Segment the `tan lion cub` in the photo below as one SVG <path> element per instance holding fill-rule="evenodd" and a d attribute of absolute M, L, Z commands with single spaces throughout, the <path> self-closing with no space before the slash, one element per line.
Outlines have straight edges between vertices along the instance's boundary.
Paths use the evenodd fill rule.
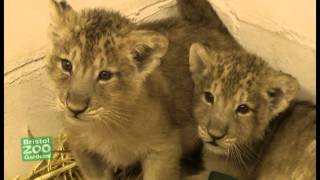
<path fill-rule="evenodd" d="M 190 54 L 190 68 L 195 85 L 194 106 L 194 114 L 198 124 L 199 135 L 204 143 L 204 159 L 206 171 L 187 179 L 207 179 L 210 171 L 218 171 L 244 180 L 251 179 L 309 179 L 315 176 L 315 106 L 293 101 L 299 89 L 298 81 L 292 76 L 273 69 L 264 61 L 256 56 L 241 50 L 232 51 L 211 50 L 198 43 L 191 45 Z"/>
<path fill-rule="evenodd" d="M 144 179 L 149 180 L 164 179 L 179 179 L 179 163 L 181 152 L 179 130 L 171 119 L 165 106 L 168 90 L 160 72 L 155 70 L 160 62 L 160 58 L 165 55 L 168 45 L 168 39 L 156 32 L 140 31 L 133 31 L 123 38 L 121 34 L 128 33 L 129 29 L 124 28 L 114 33 L 110 30 L 96 27 L 97 26 L 108 26 L 116 29 L 125 26 L 129 26 L 129 20 L 114 20 L 109 18 L 109 13 L 94 11 L 85 11 L 80 14 L 72 10 L 68 4 L 51 1 L 51 11 L 52 23 L 51 38 L 54 45 L 48 69 L 60 90 L 59 94 L 61 102 L 66 110 L 67 115 L 64 124 L 68 138 L 82 171 L 86 178 L 92 180 L 113 179 L 114 168 L 124 168 L 141 160 L 144 172 Z M 105 18 L 104 24 L 99 23 L 99 18 Z M 111 18 L 122 18 L 115 15 Z M 91 17 L 98 16 L 97 20 Z"/>

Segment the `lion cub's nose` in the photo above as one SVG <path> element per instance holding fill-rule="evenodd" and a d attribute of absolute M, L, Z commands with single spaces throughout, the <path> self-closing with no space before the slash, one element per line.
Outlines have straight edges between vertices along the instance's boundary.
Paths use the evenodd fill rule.
<path fill-rule="evenodd" d="M 69 111 L 73 113 L 76 118 L 79 114 L 85 112 L 88 107 L 89 103 L 89 98 L 87 96 L 79 95 L 73 93 L 69 93 L 67 94 L 66 103 L 67 107 Z"/>
<path fill-rule="evenodd" d="M 208 133 L 213 140 L 214 141 L 221 139 L 227 134 L 227 128 L 225 127 L 226 128 L 218 129 L 210 129 L 209 128 Z"/>
<path fill-rule="evenodd" d="M 226 135 L 228 130 L 228 126 L 224 123 L 218 122 L 219 121 L 211 122 L 212 121 L 208 122 L 207 131 L 209 135 L 213 140 L 214 141 L 221 139 Z"/>
<path fill-rule="evenodd" d="M 213 140 L 213 141 L 221 139 L 227 134 L 225 133 L 220 133 L 222 132 L 216 133 L 211 132 L 213 131 L 208 131 L 208 133 Z"/>

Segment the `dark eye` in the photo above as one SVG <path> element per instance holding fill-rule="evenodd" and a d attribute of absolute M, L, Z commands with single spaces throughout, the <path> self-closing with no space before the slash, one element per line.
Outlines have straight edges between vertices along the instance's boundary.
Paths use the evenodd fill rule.
<path fill-rule="evenodd" d="M 112 75 L 113 74 L 109 71 L 101 71 L 98 76 L 99 81 L 100 80 L 104 80 L 105 81 L 111 79 Z"/>
<path fill-rule="evenodd" d="M 249 112 L 250 112 L 250 108 L 245 104 L 242 104 L 238 106 L 236 110 L 237 113 L 241 114 L 245 114 Z"/>
<path fill-rule="evenodd" d="M 211 104 L 213 104 L 214 100 L 214 95 L 213 97 L 212 93 L 208 92 L 204 92 L 204 97 L 207 102 Z"/>
<path fill-rule="evenodd" d="M 69 60 L 63 59 L 61 61 L 61 65 L 64 71 L 71 72 L 72 70 L 72 64 Z"/>

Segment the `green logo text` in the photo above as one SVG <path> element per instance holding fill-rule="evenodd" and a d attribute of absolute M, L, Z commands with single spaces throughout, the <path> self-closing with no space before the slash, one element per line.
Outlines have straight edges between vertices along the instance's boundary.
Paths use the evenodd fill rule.
<path fill-rule="evenodd" d="M 27 161 L 41 160 L 45 160 L 52 159 L 53 156 L 52 151 L 52 138 L 50 137 L 34 137 L 32 138 L 23 138 L 22 137 L 21 142 L 22 160 Z"/>

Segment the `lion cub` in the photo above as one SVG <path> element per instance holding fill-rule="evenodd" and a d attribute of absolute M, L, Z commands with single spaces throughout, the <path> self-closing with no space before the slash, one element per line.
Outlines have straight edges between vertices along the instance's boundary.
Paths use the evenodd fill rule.
<path fill-rule="evenodd" d="M 117 13 L 97 9 L 75 12 L 64 0 L 59 3 L 52 0 L 50 4 L 51 16 L 50 37 L 53 47 L 49 56 L 48 71 L 57 87 L 62 107 L 66 115 L 64 126 L 73 152 L 85 178 L 89 180 L 114 179 L 115 168 L 122 169 L 141 161 L 144 174 L 143 178 L 147 180 L 168 179 L 179 179 L 179 165 L 181 154 L 180 130 L 168 112 L 166 105 L 170 103 L 167 99 L 168 93 L 168 88 L 157 67 L 160 63 L 160 58 L 166 54 L 168 47 L 168 39 L 159 33 L 145 30 L 137 30 L 131 22 Z"/>
<path fill-rule="evenodd" d="M 239 179 L 308 179 L 314 177 L 315 173 L 315 107 L 301 103 L 292 103 L 299 89 L 298 81 L 292 76 L 276 70 L 268 66 L 266 62 L 254 55 L 241 51 L 219 51 L 211 50 L 196 42 L 190 49 L 190 68 L 195 85 L 194 104 L 194 115 L 198 123 L 198 132 L 204 144 L 203 156 L 205 171 L 187 179 L 207 179 L 210 171 L 218 171 L 235 177 Z"/>

